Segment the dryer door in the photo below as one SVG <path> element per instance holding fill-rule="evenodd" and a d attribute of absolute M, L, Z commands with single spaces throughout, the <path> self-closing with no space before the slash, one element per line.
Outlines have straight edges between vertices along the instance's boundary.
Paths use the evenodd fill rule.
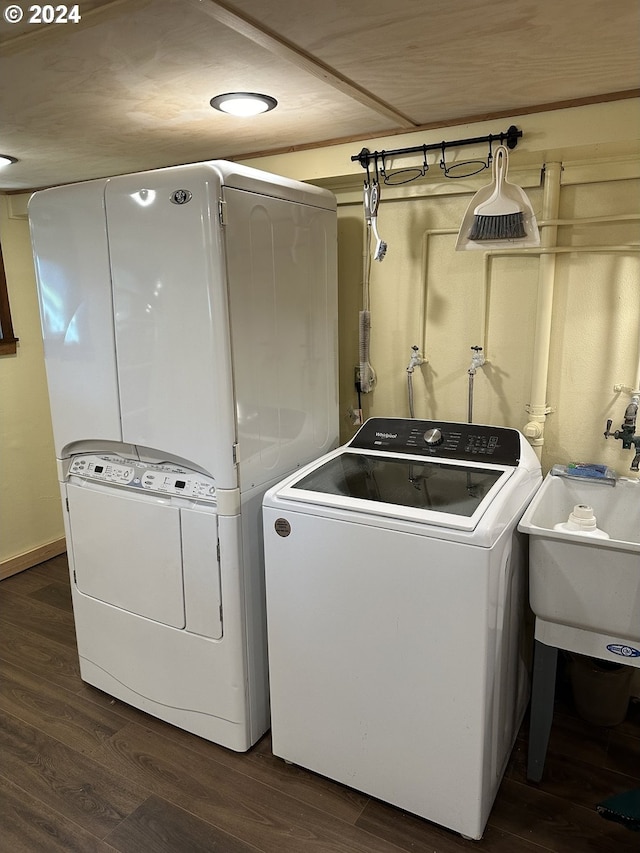
<path fill-rule="evenodd" d="M 156 496 L 132 494 L 116 488 L 74 485 L 70 483 L 67 487 L 68 506 L 75 581 L 80 592 L 124 610 L 176 628 L 185 628 L 185 608 L 183 586 L 180 510 L 165 500 Z"/>

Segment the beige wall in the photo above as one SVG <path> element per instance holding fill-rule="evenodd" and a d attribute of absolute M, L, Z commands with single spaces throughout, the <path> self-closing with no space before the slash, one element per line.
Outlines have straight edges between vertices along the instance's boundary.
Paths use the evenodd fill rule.
<path fill-rule="evenodd" d="M 415 416 L 451 420 L 468 419 L 468 370 L 474 345 L 483 345 L 488 364 L 476 374 L 474 386 L 474 421 L 524 428 L 530 419 L 525 406 L 530 403 L 541 255 L 534 252 L 486 258 L 484 252 L 455 252 L 455 241 L 470 195 L 389 198 L 381 204 L 379 227 L 389 247 L 383 263 L 374 263 L 371 281 L 371 361 L 379 378 L 376 389 L 364 398 L 365 415 L 409 416 L 406 368 L 415 343 L 429 362 L 414 372 Z M 627 213 L 636 220 L 561 226 L 557 244 L 581 250 L 556 256 L 547 403 L 554 411 L 547 417 L 542 462 L 546 471 L 555 462 L 602 461 L 627 474 L 631 451 L 622 452 L 621 443 L 602 438 L 608 416 L 619 428 L 629 395 L 614 391 L 614 385 L 635 386 L 640 356 L 640 253 L 622 248 L 637 242 L 640 223 L 640 179 L 597 181 L 600 165 L 592 173 L 593 182 L 561 185 L 559 218 L 572 221 Z M 341 347 L 341 404 L 343 435 L 349 434 L 347 409 L 355 404 L 352 373 L 357 362 L 357 318 L 360 297 L 359 274 L 362 211 L 360 201 L 340 205 L 341 302 L 344 307 Z M 541 211 L 542 188 L 527 188 L 535 211 Z"/>
<path fill-rule="evenodd" d="M 0 230 L 14 330 L 19 339 L 17 355 L 0 357 L 0 577 L 60 552 L 64 535 L 43 357 L 43 348 L 26 210 L 26 197 L 0 196 Z"/>
<path fill-rule="evenodd" d="M 407 416 L 406 368 L 412 344 L 419 344 L 429 361 L 413 375 L 416 416 L 466 421 L 470 346 L 485 343 L 488 363 L 475 377 L 474 420 L 523 428 L 528 420 L 537 320 L 540 260 L 535 252 L 486 260 L 483 252 L 454 252 L 456 233 L 473 193 L 488 180 L 488 173 L 464 181 L 444 180 L 432 159 L 427 179 L 401 187 L 383 187 L 379 227 L 390 248 L 383 262 L 374 264 L 371 285 L 372 334 L 371 360 L 379 378 L 375 390 L 364 398 L 365 415 Z M 608 416 L 619 428 L 629 394 L 613 389 L 618 385 L 630 387 L 636 382 L 640 357 L 640 261 L 637 251 L 588 251 L 558 255 L 555 269 L 547 403 L 553 410 L 546 422 L 542 460 L 545 471 L 555 462 L 601 461 L 628 475 L 631 453 L 602 435 Z M 56 541 L 63 533 L 54 462 L 33 271 L 23 197 L 2 198 L 0 228 L 16 334 L 21 338 L 17 356 L 0 358 L 0 459 L 0 572 L 2 563 Z M 510 179 L 524 187 L 540 219 L 544 189 L 540 173 L 545 163 L 561 162 L 560 218 L 573 219 L 626 215 L 637 218 L 622 222 L 562 225 L 557 245 L 587 248 L 638 245 L 640 206 L 640 108 L 636 99 L 519 117 L 513 121 L 525 133 L 511 157 Z M 261 158 L 247 162 L 268 171 L 329 186 L 339 199 L 339 226 L 341 431 L 346 440 L 354 431 L 346 412 L 357 404 L 352 379 L 358 359 L 357 324 L 362 295 L 362 169 L 349 158 L 363 147 L 381 150 L 479 135 L 506 129 L 512 122 L 505 119 Z M 485 145 L 475 149 L 461 149 L 457 159 L 483 154 Z"/>
<path fill-rule="evenodd" d="M 544 165 L 559 162 L 561 221 L 554 246 L 576 247 L 577 251 L 557 254 L 553 278 L 542 283 L 540 253 L 522 249 L 509 256 L 455 251 L 457 232 L 474 192 L 491 180 L 488 172 L 463 180 L 444 179 L 432 152 L 427 178 L 404 186 L 382 187 L 378 226 L 389 248 L 382 263 L 374 262 L 371 279 L 371 362 L 379 379 L 373 392 L 363 397 L 364 416 L 408 416 L 407 368 L 413 344 L 419 345 L 428 362 L 414 372 L 415 417 L 466 421 L 468 412 L 468 372 L 474 345 L 484 345 L 487 364 L 475 376 L 473 420 L 524 429 L 529 422 L 534 354 L 541 349 L 536 343 L 539 292 L 553 288 L 551 337 L 549 358 L 546 406 L 552 409 L 544 425 L 544 444 L 538 448 L 545 473 L 555 462 L 602 461 L 627 476 L 633 452 L 622 450 L 621 442 L 603 438 L 607 417 L 619 429 L 630 394 L 613 388 L 637 386 L 640 357 L 640 118 L 639 101 L 630 100 L 520 117 L 513 121 L 525 134 L 511 154 L 509 178 L 526 190 L 539 221 L 543 221 Z M 305 176 L 335 190 L 339 205 L 341 434 L 344 440 L 354 433 L 347 411 L 355 407 L 354 370 L 358 360 L 358 314 L 361 304 L 363 218 L 362 205 L 363 170 L 350 160 L 363 143 L 250 161 L 252 165 L 297 177 Z M 371 151 L 481 135 L 505 129 L 511 122 L 494 121 L 366 142 Z M 484 145 L 457 152 L 459 160 L 486 153 Z M 582 221 L 629 216 L 622 221 Z"/>

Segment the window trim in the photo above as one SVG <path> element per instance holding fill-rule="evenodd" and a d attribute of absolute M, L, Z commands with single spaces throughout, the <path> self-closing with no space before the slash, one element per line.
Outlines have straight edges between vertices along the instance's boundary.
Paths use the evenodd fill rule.
<path fill-rule="evenodd" d="M 0 355 L 9 355 L 16 354 L 18 339 L 14 333 L 9 302 L 6 275 L 1 244 L 0 247 Z"/>

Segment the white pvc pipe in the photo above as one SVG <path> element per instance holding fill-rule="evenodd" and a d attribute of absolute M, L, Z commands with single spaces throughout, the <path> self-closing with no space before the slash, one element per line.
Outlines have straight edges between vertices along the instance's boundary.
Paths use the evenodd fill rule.
<path fill-rule="evenodd" d="M 488 353 L 488 342 L 490 275 L 491 258 L 495 256 L 514 256 L 531 255 L 537 257 L 547 254 L 582 253 L 626 253 L 640 251 L 640 247 L 635 244 L 618 244 L 614 245 L 590 246 L 559 246 L 522 248 L 486 250 L 484 254 L 483 290 L 484 296 L 480 318 L 480 343 Z M 428 275 L 427 271 L 429 238 L 435 236 L 458 235 L 459 228 L 441 228 L 439 229 L 427 229 L 423 234 L 422 268 L 424 273 L 422 300 L 419 314 L 421 326 L 421 351 L 426 353 L 426 324 L 428 312 Z M 609 222 L 635 221 L 640 219 L 639 214 L 622 214 L 570 219 L 538 220 L 538 226 L 543 229 L 549 226 L 569 226 L 599 224 Z M 640 381 L 640 341 L 639 343 L 638 381 Z"/>
<path fill-rule="evenodd" d="M 535 256 L 565 254 L 570 253 L 630 253 L 640 251 L 640 244 L 614 244 L 616 245 L 576 246 L 564 246 L 544 248 L 502 249 L 491 250 L 485 254 L 490 257 L 497 256 L 513 256 L 530 255 Z"/>
<path fill-rule="evenodd" d="M 640 218 L 639 214 L 620 214 L 580 218 L 558 219 L 557 214 L 559 203 L 561 163 L 545 164 L 545 198 L 543 202 L 543 217 L 537 221 L 542 233 L 540 247 L 487 250 L 484 255 L 483 287 L 484 297 L 481 315 L 481 342 L 484 352 L 488 354 L 489 301 L 491 260 L 493 256 L 515 256 L 530 255 L 543 260 L 543 256 L 555 259 L 556 254 L 581 253 L 634 253 L 640 251 L 638 244 L 599 245 L 595 246 L 557 246 L 550 244 L 549 229 L 553 229 L 553 241 L 557 240 L 557 227 L 596 224 L 611 222 L 636 221 Z M 534 432 L 540 432 L 536 453 L 541 457 L 544 426 L 546 418 L 546 386 L 547 382 L 550 340 L 550 309 L 553 300 L 553 282 L 546 284 L 546 292 L 540 305 L 540 283 L 542 275 L 539 271 L 539 308 L 544 311 L 544 317 L 538 317 L 536 324 L 536 344 L 540 344 L 542 339 L 546 339 L 546 353 L 538 353 L 535 389 L 532 376 L 531 405 L 542 396 L 543 415 L 535 415 L 543 420 L 530 421 Z M 422 258 L 424 277 L 420 315 L 422 338 L 422 353 L 426 352 L 426 326 L 428 311 L 428 245 L 430 237 L 458 234 L 459 229 L 452 228 L 426 229 L 423 235 L 423 249 Z M 550 182 L 552 173 L 555 181 L 554 198 L 547 199 L 547 174 Z M 638 366 L 634 390 L 640 390 L 640 338 L 638 348 Z M 540 396 L 540 376 L 545 375 L 543 392 Z M 534 445 L 535 435 L 529 439 Z M 543 324 L 548 334 L 543 334 Z M 550 214 L 555 205 L 555 214 Z"/>
<path fill-rule="evenodd" d="M 551 338 L 552 315 L 555 281 L 556 253 L 540 254 L 538 277 L 538 286 L 535 333 L 534 339 L 531 387 L 529 410 L 530 419 L 523 429 L 524 434 L 528 437 L 537 455 L 541 459 L 547 408 L 546 396 Z M 545 163 L 543 194 L 543 220 L 556 220 L 558 216 L 560 195 L 561 162 Z M 541 242 L 541 249 L 556 247 L 558 226 L 549 225 L 542 227 Z"/>
<path fill-rule="evenodd" d="M 497 249 L 486 252 L 484 259 L 484 289 L 488 301 L 491 262 L 492 256 L 520 256 L 527 254 L 536 257 L 572 253 L 583 254 L 587 253 L 596 254 L 602 253 L 627 254 L 640 252 L 640 244 L 618 244 L 616 245 L 581 246 L 568 246 L 539 248 L 511 249 Z M 613 386 L 615 391 L 623 390 L 633 396 L 640 393 L 640 337 L 638 347 L 638 365 L 634 388 L 622 385 Z M 540 430 L 540 421 L 536 421 L 532 418 L 527 426 L 534 435 L 529 435 L 530 442 L 534 444 L 535 437 Z M 488 346 L 488 304 L 485 313 L 485 350 Z M 639 219 L 637 215 L 624 215 L 615 218 L 616 221 L 629 221 Z M 614 217 L 598 217 L 591 220 L 578 220 L 595 224 L 602 221 L 610 221 Z M 573 224 L 574 220 L 558 220 L 549 224 Z M 548 223 L 541 222 L 541 226 Z"/>

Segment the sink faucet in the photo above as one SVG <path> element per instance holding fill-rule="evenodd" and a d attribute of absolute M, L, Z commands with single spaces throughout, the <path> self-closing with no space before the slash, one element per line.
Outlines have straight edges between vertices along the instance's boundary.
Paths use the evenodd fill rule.
<path fill-rule="evenodd" d="M 636 421 L 640 397 L 634 396 L 626 408 L 623 423 L 620 430 L 611 433 L 612 420 L 608 418 L 606 429 L 604 433 L 605 438 L 612 436 L 616 439 L 622 440 L 622 445 L 624 449 L 629 449 L 633 447 L 635 451 L 635 455 L 630 467 L 632 471 L 640 471 L 640 435 L 635 434 L 636 428 Z"/>

